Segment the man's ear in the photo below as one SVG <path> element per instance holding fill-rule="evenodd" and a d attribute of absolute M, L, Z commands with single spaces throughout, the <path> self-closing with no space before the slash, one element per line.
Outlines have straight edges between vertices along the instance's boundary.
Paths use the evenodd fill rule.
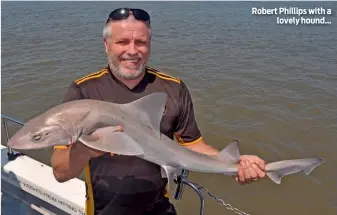
<path fill-rule="evenodd" d="M 107 55 L 108 53 L 108 42 L 106 38 L 104 38 L 105 51 Z"/>

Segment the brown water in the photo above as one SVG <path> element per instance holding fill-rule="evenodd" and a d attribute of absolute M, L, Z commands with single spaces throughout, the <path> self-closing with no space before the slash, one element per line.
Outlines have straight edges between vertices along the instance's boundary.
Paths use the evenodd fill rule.
<path fill-rule="evenodd" d="M 153 37 L 152 54 L 150 62 L 151 66 L 184 80 L 191 92 L 194 100 L 197 119 L 203 135 L 207 143 L 221 150 L 234 138 L 239 139 L 241 143 L 240 148 L 242 154 L 257 154 L 269 162 L 287 159 L 311 157 L 322 157 L 327 161 L 308 177 L 301 173 L 284 178 L 280 186 L 267 179 L 245 186 L 240 186 L 230 177 L 212 174 L 190 173 L 190 179 L 202 185 L 234 206 L 252 215 L 304 214 L 309 215 L 322 214 L 326 215 L 337 214 L 337 156 L 337 22 L 336 15 L 337 5 L 334 1 L 329 3 L 311 2 L 304 3 L 244 2 L 182 2 L 166 3 L 162 2 L 132 3 L 128 2 L 123 5 L 145 8 L 152 15 Z M 71 81 L 106 66 L 106 59 L 101 34 L 104 21 L 111 10 L 122 5 L 117 2 L 2 2 L 1 33 L 2 56 L 1 60 L 2 86 L 2 114 L 24 121 L 59 103 Z M 326 16 L 333 24 L 308 26 L 276 25 L 276 16 L 251 16 L 251 7 L 268 7 L 295 6 L 305 8 L 319 6 L 333 9 L 333 16 Z M 176 202 L 178 214 L 199 214 L 199 201 L 197 195 L 186 187 L 182 201 Z M 233 214 L 207 196 L 205 214 Z M 49 165 L 50 149 L 27 153 Z"/>

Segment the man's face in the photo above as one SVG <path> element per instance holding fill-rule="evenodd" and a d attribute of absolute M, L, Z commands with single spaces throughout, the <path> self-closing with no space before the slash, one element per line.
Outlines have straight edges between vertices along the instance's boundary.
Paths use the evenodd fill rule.
<path fill-rule="evenodd" d="M 113 72 L 121 78 L 129 80 L 135 79 L 142 75 L 147 63 L 149 55 L 150 47 L 150 35 L 149 30 L 145 23 L 137 20 L 131 16 L 125 20 L 115 21 L 110 23 L 111 27 L 111 37 L 105 42 L 105 46 L 109 64 Z"/>

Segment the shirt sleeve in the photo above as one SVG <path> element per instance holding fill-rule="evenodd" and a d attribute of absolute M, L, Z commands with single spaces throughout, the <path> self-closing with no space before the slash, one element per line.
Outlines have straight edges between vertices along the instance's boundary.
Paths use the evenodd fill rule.
<path fill-rule="evenodd" d="M 84 96 L 81 90 L 78 86 L 78 85 L 73 82 L 72 82 L 68 89 L 68 90 L 64 96 L 63 101 L 63 103 L 75 100 L 84 99 Z"/>
<path fill-rule="evenodd" d="M 188 89 L 185 84 L 182 81 L 180 84 L 179 109 L 179 114 L 178 121 L 175 132 L 175 136 L 179 144 L 183 145 L 184 146 L 191 145 L 201 140 L 202 138 L 201 133 L 198 127 L 195 117 L 192 99 Z"/>
<path fill-rule="evenodd" d="M 79 87 L 73 82 L 72 82 L 67 91 L 65 95 L 64 96 L 63 100 L 62 104 L 63 103 L 75 100 L 83 99 L 84 97 L 84 96 Z M 54 149 L 65 149 L 69 146 L 54 146 Z"/>

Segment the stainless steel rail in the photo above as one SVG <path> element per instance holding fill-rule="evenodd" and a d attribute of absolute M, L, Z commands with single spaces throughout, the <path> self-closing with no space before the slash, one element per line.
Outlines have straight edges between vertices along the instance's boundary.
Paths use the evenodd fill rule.
<path fill-rule="evenodd" d="M 6 123 L 9 121 L 22 126 L 24 125 L 24 122 L 17 120 L 5 115 L 1 114 L 1 117 L 5 132 L 6 140 L 7 140 L 6 145 L 9 140 L 8 124 Z M 7 153 L 9 160 L 11 160 L 15 159 L 16 156 L 14 154 L 11 148 L 8 147 L 8 153 Z"/>

